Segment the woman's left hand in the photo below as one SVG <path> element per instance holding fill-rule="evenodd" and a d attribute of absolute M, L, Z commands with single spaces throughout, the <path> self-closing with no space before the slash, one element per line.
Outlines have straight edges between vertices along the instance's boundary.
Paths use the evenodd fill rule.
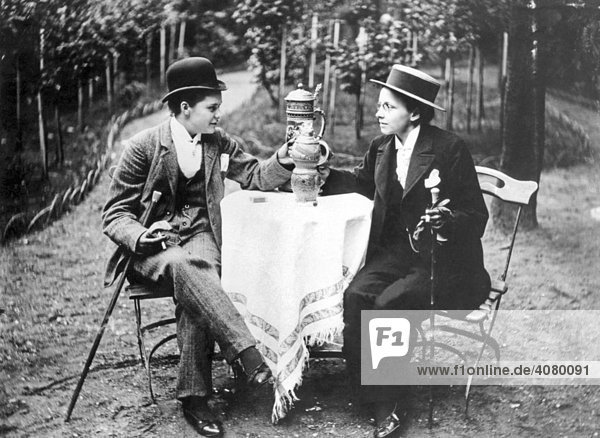
<path fill-rule="evenodd" d="M 290 155 L 290 152 L 293 145 L 295 138 L 283 144 L 278 150 L 277 153 L 277 159 L 280 164 L 285 167 L 293 167 L 294 163 Z"/>
<path fill-rule="evenodd" d="M 445 226 L 454 216 L 453 212 L 448 208 L 444 206 L 438 206 L 430 209 L 426 209 L 425 214 L 421 219 L 431 224 L 431 227 L 435 230 L 439 230 Z"/>

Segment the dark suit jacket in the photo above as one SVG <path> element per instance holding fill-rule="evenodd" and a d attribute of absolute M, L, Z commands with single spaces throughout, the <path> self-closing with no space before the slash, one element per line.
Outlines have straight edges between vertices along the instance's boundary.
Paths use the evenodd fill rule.
<path fill-rule="evenodd" d="M 432 169 L 438 169 L 440 174 L 440 199 L 448 198 L 452 202 L 447 206 L 453 210 L 456 218 L 441 231 L 450 240 L 438 248 L 438 262 L 436 271 L 439 294 L 450 298 L 454 302 L 444 304 L 457 309 L 475 307 L 481 303 L 489 291 L 489 277 L 484 268 L 481 240 L 489 216 L 482 196 L 471 156 L 463 141 L 454 134 L 426 124 L 421 129 L 412 154 L 401 204 L 401 213 L 408 231 L 411 235 L 425 210 L 431 203 L 431 193 L 424 185 L 424 179 L 428 177 Z M 371 143 L 362 163 L 352 172 L 332 169 L 323 190 L 324 195 L 355 191 L 375 201 L 374 205 L 367 258 L 385 243 L 386 235 L 384 224 L 391 194 L 390 183 L 395 177 L 395 167 L 390 165 L 396 153 L 394 135 L 376 137 Z M 422 234 L 419 246 L 419 255 L 425 264 L 429 266 L 431 241 L 427 232 Z"/>
<path fill-rule="evenodd" d="M 119 246 L 109 261 L 105 278 L 105 285 L 111 285 L 122 267 L 125 254 L 134 252 L 137 241 L 142 233 L 146 230 L 139 221 L 150 206 L 153 191 L 160 191 L 162 196 L 151 219 L 152 222 L 160 220 L 170 221 L 175 213 L 175 198 L 179 167 L 170 129 L 170 124 L 168 120 L 160 125 L 140 132 L 130 139 L 125 147 L 111 182 L 109 198 L 104 208 L 102 216 L 104 233 Z M 243 152 L 237 143 L 222 130 L 218 128 L 215 133 L 202 140 L 203 146 L 203 163 L 205 167 L 206 197 L 209 221 L 217 243 L 221 245 L 221 220 L 220 203 L 224 195 L 224 179 L 227 177 L 239 183 L 245 189 L 272 190 L 290 179 L 291 172 L 283 168 L 278 162 L 275 155 L 261 163 L 254 157 Z"/>

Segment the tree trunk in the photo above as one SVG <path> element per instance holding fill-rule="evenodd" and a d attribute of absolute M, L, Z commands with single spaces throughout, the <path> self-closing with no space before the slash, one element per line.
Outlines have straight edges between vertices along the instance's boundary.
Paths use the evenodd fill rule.
<path fill-rule="evenodd" d="M 43 109 L 41 83 L 38 88 L 37 97 L 38 121 L 39 142 L 42 165 L 42 174 L 45 180 L 48 173 L 48 159 L 47 144 L 45 124 Z M 45 42 L 44 29 L 40 27 L 39 34 L 39 43 L 40 47 L 39 54 L 39 62 L 40 74 L 44 71 L 44 55 Z"/>
<path fill-rule="evenodd" d="M 330 86 L 331 76 L 331 55 L 329 50 L 327 50 L 326 54 L 324 70 L 324 78 L 323 83 L 324 81 L 323 92 L 323 104 L 322 106 L 324 111 L 327 111 L 328 102 Z M 329 20 L 328 33 L 331 37 L 333 34 L 333 20 Z"/>
<path fill-rule="evenodd" d="M 453 130 L 453 114 L 454 92 L 454 82 L 455 78 L 454 71 L 454 61 L 452 57 L 448 57 L 446 60 L 446 112 L 446 130 Z"/>
<path fill-rule="evenodd" d="M 407 29 L 406 34 L 405 41 L 405 45 L 408 50 L 405 51 L 404 57 L 404 61 L 403 61 L 405 65 L 411 65 L 414 57 L 412 53 L 412 31 Z"/>
<path fill-rule="evenodd" d="M 502 153 L 500 168 L 511 177 L 522 180 L 533 180 L 539 182 L 542 167 L 544 146 L 545 88 L 545 80 L 541 66 L 539 43 L 537 34 L 536 11 L 517 7 L 513 7 L 510 20 L 508 62 L 508 76 L 505 93 L 504 123 Z M 513 221 L 515 209 L 495 202 L 493 209 L 494 222 L 504 228 L 508 228 Z M 532 228 L 538 225 L 536 214 L 537 199 L 535 195 L 530 204 L 524 211 L 521 224 L 526 228 Z"/>
<path fill-rule="evenodd" d="M 266 73 L 268 73 L 263 69 L 262 69 L 259 75 L 259 79 L 261 84 L 267 93 L 271 101 L 272 105 L 274 108 L 278 108 L 279 102 L 278 96 L 276 95 L 271 87 L 269 80 L 267 77 Z"/>
<path fill-rule="evenodd" d="M 177 58 L 180 59 L 184 57 L 185 36 L 186 28 L 186 20 L 182 20 L 180 23 L 179 39 L 178 46 L 177 54 Z"/>
<path fill-rule="evenodd" d="M 119 63 L 119 59 L 120 55 L 118 51 L 114 50 L 112 52 L 113 56 L 112 57 L 112 67 L 113 89 L 113 97 L 116 96 L 118 97 L 120 95 L 121 83 L 120 85 L 121 80 L 118 67 Z"/>
<path fill-rule="evenodd" d="M 93 106 L 94 94 L 94 78 L 89 78 L 88 81 L 88 111 L 91 111 Z"/>
<path fill-rule="evenodd" d="M 285 91 L 285 80 L 287 57 L 287 24 L 283 22 L 282 27 L 281 45 L 280 60 L 280 77 L 278 95 L 278 117 L 279 121 L 285 120 L 285 102 L 284 97 Z"/>
<path fill-rule="evenodd" d="M 356 96 L 356 100 L 355 121 L 355 135 L 356 139 L 360 139 L 361 137 L 361 128 L 360 124 L 361 114 L 361 101 L 362 87 L 362 83 L 361 86 L 361 91 Z"/>
<path fill-rule="evenodd" d="M 60 118 L 58 100 L 55 104 L 54 119 L 55 128 L 57 143 L 56 148 L 57 146 L 56 153 L 57 163 L 60 168 L 64 163 L 64 150 L 63 145 L 62 130 Z"/>
<path fill-rule="evenodd" d="M 42 95 L 41 90 L 38 90 L 37 95 L 38 122 L 39 143 L 40 147 L 40 153 L 42 164 L 42 172 L 44 179 L 47 177 L 48 171 L 48 161 L 47 144 L 45 124 L 44 116 L 43 111 L 43 106 Z"/>
<path fill-rule="evenodd" d="M 501 144 L 504 144 L 504 121 L 505 105 L 506 85 L 507 81 L 508 47 L 508 33 L 504 31 L 503 36 L 501 54 L 501 60 L 499 72 L 499 89 L 501 98 L 500 105 L 500 124 L 501 140 Z"/>
<path fill-rule="evenodd" d="M 160 85 L 164 88 L 166 81 L 166 30 L 164 24 L 160 29 Z"/>
<path fill-rule="evenodd" d="M 79 132 L 83 132 L 84 127 L 83 114 L 83 83 L 80 78 L 78 81 L 78 94 L 77 92 L 78 100 L 77 121 Z"/>
<path fill-rule="evenodd" d="M 318 14 L 313 13 L 312 17 L 311 28 L 311 52 L 309 68 L 308 83 L 308 89 L 312 90 L 315 85 L 316 56 L 316 52 L 318 33 Z"/>
<path fill-rule="evenodd" d="M 18 53 L 15 57 L 16 71 L 16 91 L 15 89 L 16 97 L 16 151 L 21 151 L 23 147 L 22 138 L 22 101 L 21 103 L 22 85 L 21 74 L 20 57 Z"/>
<path fill-rule="evenodd" d="M 151 83 L 151 78 L 152 70 L 151 72 L 152 60 L 151 58 L 152 54 L 152 49 L 153 35 L 151 31 L 146 38 L 146 58 L 145 62 L 146 74 L 146 87 L 147 93 L 150 93 Z"/>
<path fill-rule="evenodd" d="M 478 131 L 482 131 L 482 122 L 485 117 L 484 96 L 484 64 L 483 53 L 480 47 L 478 45 L 476 48 L 476 57 L 478 65 L 477 69 L 478 71 L 476 86 L 477 101 L 476 102 L 476 113 L 477 127 Z"/>
<path fill-rule="evenodd" d="M 360 26 L 359 33 L 356 39 L 359 51 L 359 63 L 361 72 L 358 92 L 357 97 L 355 119 L 355 129 L 356 139 L 361 139 L 361 131 L 363 127 L 363 109 L 365 96 L 366 74 L 367 67 L 366 60 L 366 52 L 369 38 L 366 30 L 364 26 Z"/>
<path fill-rule="evenodd" d="M 473 95 L 474 69 L 474 65 L 475 51 L 472 43 L 469 47 L 468 74 L 467 88 L 466 109 L 466 129 L 468 133 L 471 133 L 471 118 Z"/>
<path fill-rule="evenodd" d="M 412 61 L 411 65 L 414 67 L 418 66 L 417 65 L 418 55 L 418 33 L 416 30 L 414 33 L 413 31 L 412 46 L 412 52 L 411 50 L 412 56 Z"/>
<path fill-rule="evenodd" d="M 328 101 L 329 105 L 329 108 L 324 108 L 325 111 L 328 111 L 329 115 L 329 131 L 331 136 L 333 136 L 335 130 L 336 108 L 337 75 L 337 67 L 335 65 L 331 85 L 330 96 Z M 340 27 L 340 20 L 336 18 L 334 23 L 333 40 L 333 46 L 336 51 L 339 45 Z"/>
<path fill-rule="evenodd" d="M 176 57 L 176 52 L 175 54 L 176 46 L 176 33 L 177 27 L 176 29 L 177 24 L 176 23 L 172 23 L 169 27 L 169 54 L 168 58 L 169 60 L 169 65 L 173 63 L 175 61 Z"/>
<path fill-rule="evenodd" d="M 107 56 L 105 60 L 105 66 L 106 86 L 107 104 L 108 102 L 109 113 L 112 113 L 113 109 L 113 93 L 112 84 L 111 63 L 110 58 Z"/>

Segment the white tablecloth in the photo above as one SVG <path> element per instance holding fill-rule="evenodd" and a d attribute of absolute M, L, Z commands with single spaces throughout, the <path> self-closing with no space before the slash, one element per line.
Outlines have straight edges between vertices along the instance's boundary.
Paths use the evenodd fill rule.
<path fill-rule="evenodd" d="M 221 204 L 223 222 L 222 275 L 223 287 L 245 319 L 276 379 L 275 400 L 272 417 L 274 423 L 283 417 L 296 399 L 294 390 L 302 382 L 302 372 L 308 359 L 306 344 L 311 345 L 331 340 L 342 328 L 343 292 L 364 262 L 371 220 L 372 201 L 358 194 L 338 195 L 318 198 L 318 206 L 297 203 L 292 193 L 244 191 L 237 191 L 225 197 Z"/>

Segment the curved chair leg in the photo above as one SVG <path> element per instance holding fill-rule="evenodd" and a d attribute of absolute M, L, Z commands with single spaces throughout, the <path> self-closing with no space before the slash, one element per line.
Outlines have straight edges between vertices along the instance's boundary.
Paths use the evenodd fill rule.
<path fill-rule="evenodd" d="M 141 300 L 133 298 L 136 322 L 136 326 L 138 345 L 141 361 L 146 371 L 148 382 L 148 387 L 152 403 L 155 404 L 156 400 L 152 385 L 152 381 L 151 362 L 152 356 L 157 349 L 169 341 L 176 338 L 176 334 L 169 335 L 158 342 L 148 353 L 145 346 L 145 334 L 146 332 L 155 328 L 170 324 L 175 323 L 175 318 L 166 319 L 162 320 L 142 326 L 141 306 L 140 301 Z"/>
<path fill-rule="evenodd" d="M 497 300 L 494 308 L 492 312 L 492 317 L 487 331 L 484 329 L 483 322 L 480 322 L 480 331 L 485 334 L 485 339 L 492 339 L 496 343 L 496 347 L 495 352 L 497 361 L 501 360 L 500 359 L 499 347 L 496 340 L 491 337 L 491 333 L 493 329 L 497 315 L 501 299 L 501 295 Z M 473 378 L 473 374 L 468 377 L 465 393 L 465 416 L 468 416 L 468 412 L 470 397 L 470 389 L 472 384 Z M 478 355 L 475 365 L 477 367 L 481 359 L 485 349 L 488 344 L 489 343 L 484 340 Z"/>
<path fill-rule="evenodd" d="M 176 339 L 177 335 L 173 334 L 166 337 L 161 340 L 156 344 L 154 346 L 151 350 L 147 358 L 147 362 L 146 367 L 148 379 L 148 386 L 151 398 L 154 405 L 156 402 L 152 386 L 152 381 L 151 362 L 152 356 L 159 347 L 173 339 Z"/>
<path fill-rule="evenodd" d="M 141 360 L 144 366 L 146 366 L 146 358 L 144 340 L 144 335 L 142 327 L 141 315 L 141 311 L 140 300 L 134 298 L 134 304 L 136 323 L 138 346 Z"/>
<path fill-rule="evenodd" d="M 423 346 L 422 351 L 422 358 L 425 362 L 426 359 L 425 354 L 426 356 L 426 351 L 425 347 L 427 342 L 426 339 L 424 331 L 421 325 L 419 324 L 420 325 L 415 325 L 416 331 L 417 329 L 418 335 L 424 340 L 421 342 L 417 342 L 417 346 L 422 345 Z"/>

